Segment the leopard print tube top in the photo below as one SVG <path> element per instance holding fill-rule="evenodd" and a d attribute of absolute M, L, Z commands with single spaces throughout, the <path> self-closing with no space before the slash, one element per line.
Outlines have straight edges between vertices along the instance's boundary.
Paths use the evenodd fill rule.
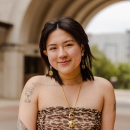
<path fill-rule="evenodd" d="M 35 130 L 100 130 L 101 126 L 101 112 L 98 112 L 100 111 L 94 109 L 80 108 L 74 108 L 74 110 L 75 120 L 74 120 L 76 124 L 75 128 L 69 128 L 68 122 L 69 120 L 68 116 L 69 114 L 69 108 L 59 107 L 51 107 L 44 109 L 45 110 L 38 111 L 37 120 L 37 129 Z"/>

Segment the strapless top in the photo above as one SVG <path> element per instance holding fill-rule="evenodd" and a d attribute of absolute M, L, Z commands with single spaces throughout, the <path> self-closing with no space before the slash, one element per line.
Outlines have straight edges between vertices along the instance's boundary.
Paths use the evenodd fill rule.
<path fill-rule="evenodd" d="M 69 108 L 62 107 L 58 106 L 60 107 L 50 107 L 43 110 L 38 111 L 37 118 L 37 126 L 36 130 L 100 130 L 101 126 L 101 112 L 95 109 L 81 108 L 75 107 L 77 108 L 71 108 L 74 109 L 74 112 L 73 112 L 75 116 L 74 119 L 76 125 L 75 128 L 69 128 L 68 121 L 69 123 Z"/>

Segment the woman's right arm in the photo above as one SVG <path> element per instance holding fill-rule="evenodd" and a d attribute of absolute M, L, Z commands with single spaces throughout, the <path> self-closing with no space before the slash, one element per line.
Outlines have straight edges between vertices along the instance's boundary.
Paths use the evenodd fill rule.
<path fill-rule="evenodd" d="M 34 78 L 31 78 L 26 84 L 24 88 L 21 96 L 19 108 L 18 119 L 18 125 L 17 123 L 18 130 L 36 130 L 37 112 L 38 110 L 38 104 L 37 106 L 38 102 L 37 100 L 38 98 L 38 92 L 36 87 L 33 83 L 34 79 L 33 81 Z"/>

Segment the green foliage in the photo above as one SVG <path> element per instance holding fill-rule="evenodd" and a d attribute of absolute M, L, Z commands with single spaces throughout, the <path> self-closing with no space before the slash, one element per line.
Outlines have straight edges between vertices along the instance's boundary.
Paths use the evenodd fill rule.
<path fill-rule="evenodd" d="M 92 72 L 93 70 L 94 75 L 103 77 L 109 80 L 110 80 L 110 77 L 113 76 L 117 76 L 118 74 L 117 68 L 115 66 L 108 58 L 107 59 L 104 53 L 100 51 L 99 50 L 96 46 L 93 46 L 91 49 L 92 53 L 96 59 L 96 60 L 93 61 L 93 67 Z"/>
<path fill-rule="evenodd" d="M 127 64 L 119 64 L 118 66 L 111 62 L 105 55 L 105 54 L 98 49 L 97 46 L 92 46 L 94 47 L 91 47 L 92 54 L 93 54 L 96 59 L 97 60 L 93 60 L 93 66 L 92 70 L 94 75 L 96 76 L 103 77 L 110 81 L 111 77 L 115 76 L 116 77 L 118 78 L 118 84 L 116 84 L 117 86 L 115 87 L 120 88 L 130 89 L 130 66 Z"/>
<path fill-rule="evenodd" d="M 124 63 L 120 63 L 122 64 L 118 64 L 120 65 L 117 67 L 119 71 L 118 77 L 119 85 L 120 83 L 120 88 L 130 89 L 130 65 Z"/>

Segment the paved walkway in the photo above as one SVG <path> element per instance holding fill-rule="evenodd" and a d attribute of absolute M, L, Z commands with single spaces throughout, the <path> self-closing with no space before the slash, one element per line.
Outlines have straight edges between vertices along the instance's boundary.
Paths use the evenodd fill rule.
<path fill-rule="evenodd" d="M 129 91 L 123 90 L 115 90 L 116 97 L 117 103 L 117 115 L 115 125 L 115 129 L 113 130 L 130 130 L 130 89 Z M 17 130 L 17 119 L 18 111 L 19 101 L 17 100 L 10 100 L 0 99 L 0 130 Z"/>
<path fill-rule="evenodd" d="M 117 105 L 117 113 L 115 125 L 115 129 L 113 130 L 130 130 L 130 90 L 128 91 L 129 90 L 125 91 L 127 90 L 115 90 Z"/>

